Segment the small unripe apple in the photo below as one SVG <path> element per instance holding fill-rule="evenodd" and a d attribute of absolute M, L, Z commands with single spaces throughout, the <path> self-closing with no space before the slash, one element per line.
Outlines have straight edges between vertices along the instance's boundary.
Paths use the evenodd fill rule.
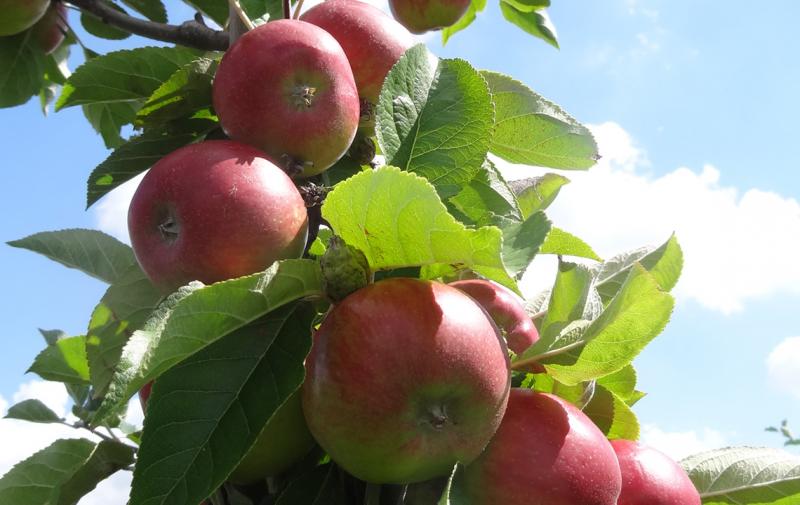
<path fill-rule="evenodd" d="M 8 36 L 16 34 L 26 30 L 35 24 L 45 13 L 51 0 L 0 0 L 0 36 Z"/>
<path fill-rule="evenodd" d="M 400 484 L 423 481 L 449 473 L 455 463 L 472 461 L 480 454 L 494 433 L 503 415 L 510 385 L 507 350 L 496 326 L 479 306 L 461 291 L 440 283 L 406 278 L 390 278 L 367 286 L 355 292 L 333 307 L 319 328 L 306 364 L 307 376 L 303 388 L 303 407 L 310 430 L 323 449 L 346 471 L 366 482 Z"/>
<path fill-rule="evenodd" d="M 412 35 L 401 25 L 377 7 L 358 0 L 328 0 L 304 12 L 300 19 L 319 26 L 331 34 L 341 45 L 350 63 L 360 96 L 374 105 L 377 101 L 385 78 L 391 68 L 414 43 Z"/>
<path fill-rule="evenodd" d="M 259 26 L 247 32 L 232 45 L 222 59 L 213 84 L 213 103 L 223 128 L 231 138 L 260 148 L 292 173 L 307 177 L 321 173 L 335 163 L 349 148 L 358 127 L 360 111 L 358 94 L 349 62 L 339 43 L 323 29 L 300 20 L 277 20 Z"/>
<path fill-rule="evenodd" d="M 141 267 L 154 284 L 168 293 L 193 280 L 199 280 L 207 284 L 262 271 L 276 260 L 300 257 L 304 249 L 307 233 L 307 213 L 304 202 L 290 178 L 257 149 L 237 142 L 220 140 L 204 142 L 183 147 L 160 159 L 143 178 L 132 199 L 128 217 L 128 225 L 133 248 Z"/>
<path fill-rule="evenodd" d="M 389 5 L 395 18 L 411 32 L 419 34 L 432 30 L 436 30 L 450 26 L 457 22 L 468 10 L 471 0 L 389 0 Z"/>
<path fill-rule="evenodd" d="M 478 302 L 489 314 L 500 328 L 504 331 L 508 346 L 515 354 L 521 354 L 529 347 L 539 340 L 539 333 L 530 317 L 526 312 L 522 301 L 512 292 L 506 288 L 490 281 L 482 279 L 467 279 L 450 283 L 450 285 L 466 293 Z"/>
<path fill-rule="evenodd" d="M 65 5 L 62 1 L 53 1 L 45 14 L 32 28 L 32 36 L 42 51 L 46 54 L 50 54 L 61 44 L 65 37 L 68 29 L 67 21 L 67 9 Z"/>
<path fill-rule="evenodd" d="M 622 490 L 617 505 L 701 505 L 701 499 L 698 492 L 686 473 L 676 462 L 658 450 L 633 441 L 623 440 L 613 440 L 611 443 L 618 457 L 622 478 Z"/>
<path fill-rule="evenodd" d="M 616 505 L 621 487 L 620 469 L 613 449 L 604 435 L 583 412 L 565 400 L 553 395 L 515 388 L 511 390 L 507 410 L 498 431 L 482 455 L 465 469 L 463 477 L 463 489 L 471 505 Z"/>

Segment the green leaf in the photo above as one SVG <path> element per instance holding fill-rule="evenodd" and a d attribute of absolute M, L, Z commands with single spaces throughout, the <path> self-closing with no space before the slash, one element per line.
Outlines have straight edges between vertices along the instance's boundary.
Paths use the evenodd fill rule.
<path fill-rule="evenodd" d="M 543 212 L 537 212 L 522 222 L 507 220 L 498 222 L 503 234 L 503 261 L 506 268 L 512 275 L 519 277 L 524 273 L 544 242 L 552 225 Z"/>
<path fill-rule="evenodd" d="M 531 12 L 545 8 L 550 6 L 550 0 L 504 0 L 519 10 L 526 12 Z"/>
<path fill-rule="evenodd" d="M 558 271 L 546 314 L 540 326 L 540 340 L 529 351 L 533 353 L 549 348 L 563 329 L 570 323 L 582 319 L 590 290 L 592 278 L 590 270 L 582 265 L 559 260 Z M 526 351 L 526 356 L 530 353 Z"/>
<path fill-rule="evenodd" d="M 489 278 L 516 290 L 516 284 L 506 270 L 501 253 L 502 242 L 501 231 L 494 227 L 468 229 L 449 214 L 430 183 L 423 178 L 401 171 L 394 167 L 383 167 L 378 170 L 360 173 L 341 183 L 328 195 L 322 209 L 323 216 L 348 244 L 364 252 L 373 270 L 388 270 L 411 266 L 433 266 L 470 268 Z M 431 269 L 431 275 L 438 276 L 436 269 Z"/>
<path fill-rule="evenodd" d="M 593 249 L 585 242 L 581 239 L 559 228 L 552 227 L 540 249 L 540 254 L 553 254 L 580 257 L 601 261 L 601 259 Z"/>
<path fill-rule="evenodd" d="M 104 145 L 108 148 L 117 148 L 126 141 L 121 137 L 121 128 L 125 125 L 133 123 L 136 113 L 140 106 L 140 102 L 119 102 L 117 103 L 96 103 L 83 105 L 82 108 L 84 115 L 96 132 L 100 134 L 103 139 Z"/>
<path fill-rule="evenodd" d="M 160 124 L 173 120 L 188 117 L 197 111 L 203 109 L 210 109 L 212 105 L 212 81 L 218 65 L 218 59 L 198 58 L 178 70 L 151 95 L 138 113 L 136 119 L 138 124 Z"/>
<path fill-rule="evenodd" d="M 295 304 L 275 311 L 253 324 L 239 329 L 195 354 L 159 377 L 149 402 L 130 501 L 131 505 L 150 503 L 173 504 L 199 503 L 221 485 L 254 443 L 265 425 L 277 410 L 302 384 L 305 372 L 303 364 L 311 345 L 311 324 L 315 314 L 308 304 Z"/>
<path fill-rule="evenodd" d="M 599 379 L 597 382 L 608 390 L 631 406 L 646 395 L 635 389 L 637 378 L 636 371 L 632 365 L 627 365 L 618 371 Z"/>
<path fill-rule="evenodd" d="M 522 9 L 518 8 L 521 2 L 517 0 L 510 1 L 506 0 L 501 0 L 500 4 L 501 10 L 505 18 L 511 23 L 516 25 L 528 33 L 543 40 L 558 49 L 559 47 L 554 27 L 545 10 L 529 10 L 528 8 Z"/>
<path fill-rule="evenodd" d="M 184 2 L 200 11 L 211 19 L 221 27 L 225 26 L 229 15 L 228 3 L 224 0 L 184 0 Z"/>
<path fill-rule="evenodd" d="M 29 399 L 21 402 L 9 408 L 5 418 L 23 420 L 36 423 L 57 423 L 61 422 L 61 418 L 54 412 L 39 400 L 33 399 Z"/>
<path fill-rule="evenodd" d="M 473 224 L 483 226 L 494 224 L 495 218 L 499 216 L 511 219 L 518 222 L 522 220 L 520 212 L 514 195 L 511 189 L 497 169 L 491 161 L 487 160 L 469 183 L 462 187 L 459 193 L 449 199 L 449 203 L 468 220 L 460 219 L 467 224 Z"/>
<path fill-rule="evenodd" d="M 523 217 L 528 217 L 533 213 L 540 210 L 545 210 L 554 200 L 558 194 L 562 186 L 571 182 L 567 178 L 557 174 L 549 173 L 539 177 L 535 177 L 512 181 L 510 185 L 515 194 Z"/>
<path fill-rule="evenodd" d="M 166 9 L 161 0 L 122 0 L 123 3 L 135 11 L 141 14 L 151 21 L 165 23 L 168 21 Z"/>
<path fill-rule="evenodd" d="M 442 29 L 442 45 L 444 46 L 454 34 L 468 27 L 476 18 L 478 12 L 482 12 L 486 6 L 486 0 L 472 0 L 466 13 L 457 21 L 452 25 Z"/>
<path fill-rule="evenodd" d="M 795 505 L 800 502 L 800 457 L 778 449 L 746 447 L 732 447 L 702 453 L 691 456 L 681 461 L 681 465 L 686 471 L 700 493 L 703 505 Z"/>
<path fill-rule="evenodd" d="M 382 89 L 376 113 L 376 132 L 378 141 L 388 164 L 422 175 L 432 183 L 443 198 L 455 195 L 472 179 L 481 167 L 488 151 L 494 119 L 494 111 L 486 83 L 479 73 L 463 60 L 439 60 L 422 45 L 417 45 L 408 50 L 388 74 Z"/>
<path fill-rule="evenodd" d="M 38 330 L 45 340 L 48 345 L 52 345 L 56 343 L 60 339 L 69 337 L 69 335 L 63 331 L 58 329 L 50 330 L 39 329 Z"/>
<path fill-rule="evenodd" d="M 185 145 L 200 141 L 211 131 L 219 125 L 214 121 L 197 119 L 181 123 L 181 130 L 157 131 L 150 131 L 132 138 L 118 148 L 93 170 L 87 182 L 87 208 L 94 204 L 103 196 L 115 188 L 149 168 L 164 156 Z"/>
<path fill-rule="evenodd" d="M 515 163 L 562 169 L 585 170 L 594 165 L 599 157 L 597 145 L 590 131 L 555 104 L 546 100 L 523 84 L 505 75 L 483 70 L 480 74 L 486 79 L 492 94 L 496 110 L 495 131 L 490 148 L 492 153 L 510 162 Z M 550 185 L 560 186 L 557 178 L 554 182 L 552 177 L 544 182 Z"/>
<path fill-rule="evenodd" d="M 19 505 L 75 505 L 81 497 L 93 490 L 98 483 L 118 470 L 133 463 L 133 449 L 117 442 L 104 441 L 98 444 L 85 439 L 61 439 L 16 465 L 0 479 L 0 503 Z"/>
<path fill-rule="evenodd" d="M 98 103 L 136 102 L 145 100 L 178 69 L 196 58 L 196 53 L 192 50 L 180 47 L 142 47 L 137 49 L 112 52 L 87 61 L 70 76 L 56 104 L 56 110 L 71 106 Z"/>
<path fill-rule="evenodd" d="M 325 464 L 317 467 L 293 480 L 280 495 L 274 505 L 347 505 L 347 499 L 337 467 L 333 464 Z"/>
<path fill-rule="evenodd" d="M 549 373 L 564 384 L 575 384 L 582 381 L 595 379 L 614 373 L 630 363 L 646 345 L 662 331 L 668 321 L 674 305 L 674 299 L 661 289 L 655 278 L 642 267 L 636 264 L 623 286 L 601 315 L 590 324 L 581 338 L 587 343 L 583 346 L 576 346 L 562 353 L 551 356 L 541 361 Z"/>
<path fill-rule="evenodd" d="M 117 28 L 105 22 L 101 19 L 82 10 L 80 18 L 81 25 L 90 34 L 100 38 L 112 40 L 122 40 L 131 36 L 131 33 Z M 105 7 L 109 7 L 127 15 L 125 10 L 110 1 L 101 0 Z"/>
<path fill-rule="evenodd" d="M 637 418 L 626 402 L 598 383 L 595 387 L 591 401 L 583 408 L 583 412 L 588 416 L 609 439 L 621 439 L 634 440 L 638 439 L 640 428 Z"/>
<path fill-rule="evenodd" d="M 26 103 L 33 96 L 39 94 L 42 85 L 46 64 L 44 55 L 35 45 L 31 36 L 32 31 L 28 30 L 20 34 L 12 36 L 0 37 L 0 85 L 0 108 L 12 107 Z"/>
<path fill-rule="evenodd" d="M 86 336 L 76 336 L 67 338 L 62 338 L 45 348 L 35 359 L 28 371 L 35 373 L 46 380 L 74 384 L 87 384 L 89 380 L 89 367 L 86 354 Z"/>
<path fill-rule="evenodd" d="M 137 263 L 131 248 L 114 238 L 100 231 L 84 229 L 68 229 L 57 231 L 36 233 L 25 238 L 8 242 L 10 246 L 29 250 L 43 255 L 67 267 L 79 270 L 90 276 L 107 283 L 114 283 L 132 265 Z"/>
<path fill-rule="evenodd" d="M 129 398 L 148 382 L 154 379 L 177 363 L 233 331 L 292 301 L 309 297 L 323 296 L 321 273 L 317 262 L 310 260 L 284 260 L 275 263 L 264 272 L 203 287 L 197 282 L 167 299 L 142 328 L 134 333 L 126 345 L 105 399 L 94 420 L 96 424 L 120 411 L 126 405 Z"/>

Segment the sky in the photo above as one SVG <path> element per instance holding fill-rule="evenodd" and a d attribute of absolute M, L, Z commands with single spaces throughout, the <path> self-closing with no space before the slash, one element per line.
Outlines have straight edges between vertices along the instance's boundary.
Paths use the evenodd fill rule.
<path fill-rule="evenodd" d="M 800 431 L 800 173 L 793 151 L 800 105 L 796 92 L 800 76 L 800 42 L 795 35 L 800 4 L 788 0 L 758 4 L 738 0 L 724 3 L 683 0 L 610 0 L 595 3 L 554 0 L 550 13 L 562 46 L 558 51 L 505 22 L 493 2 L 472 26 L 442 47 L 435 35 L 424 39 L 438 56 L 464 58 L 477 67 L 509 74 L 560 105 L 594 131 L 603 159 L 588 172 L 561 172 L 571 179 L 548 213 L 554 224 L 587 240 L 603 258 L 644 245 L 661 243 L 675 231 L 686 255 L 683 276 L 674 291 L 677 301 L 670 325 L 636 360 L 640 389 L 649 393 L 634 409 L 642 425 L 642 439 L 677 458 L 705 449 L 730 445 L 781 445 L 780 438 L 763 430 L 785 418 Z M 25 106 L 0 111 L 0 145 L 3 155 L 0 191 L 0 240 L 5 242 L 40 231 L 77 227 L 100 228 L 126 241 L 125 214 L 134 185 L 125 185 L 85 212 L 85 178 L 109 153 L 76 108 L 43 117 L 34 101 Z M 0 278 L 5 280 L 0 313 L 5 324 L 0 332 L 0 413 L 21 399 L 36 397 L 67 416 L 67 397 L 61 386 L 43 383 L 25 371 L 44 344 L 36 328 L 61 329 L 71 334 L 84 334 L 89 314 L 105 290 L 103 284 L 28 252 L 0 246 Z M 68 429 L 0 419 L 0 473 L 60 436 L 86 436 Z M 80 505 L 124 505 L 129 477 L 122 473 L 85 498 Z M 526 274 L 522 286 L 529 296 L 552 283 L 553 258 L 541 257 Z M 143 44 L 142 39 L 108 43 L 86 36 L 86 42 L 102 52 Z M 536 175 L 543 170 L 501 163 L 508 178 Z M 169 2 L 173 23 L 191 15 L 175 2 Z M 142 412 L 134 404 L 130 419 L 140 421 Z"/>

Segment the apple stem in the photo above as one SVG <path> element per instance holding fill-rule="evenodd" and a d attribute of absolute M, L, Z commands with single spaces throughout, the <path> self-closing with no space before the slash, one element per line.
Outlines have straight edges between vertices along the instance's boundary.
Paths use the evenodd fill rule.
<path fill-rule="evenodd" d="M 511 365 L 511 370 L 522 370 L 545 359 L 565 353 L 576 348 L 579 348 L 587 343 L 583 340 L 579 340 L 570 344 L 535 355 L 528 358 L 516 360 Z"/>
<path fill-rule="evenodd" d="M 380 505 L 381 485 L 372 483 L 366 483 L 365 500 L 365 505 Z"/>
<path fill-rule="evenodd" d="M 298 0 L 296 7 L 294 12 L 293 19 L 299 19 L 301 12 L 301 10 L 303 6 L 304 0 Z"/>

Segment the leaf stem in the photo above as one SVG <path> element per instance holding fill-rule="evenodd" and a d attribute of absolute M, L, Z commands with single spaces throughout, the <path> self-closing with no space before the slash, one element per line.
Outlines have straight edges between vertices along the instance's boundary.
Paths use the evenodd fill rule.
<path fill-rule="evenodd" d="M 252 22 L 244 11 L 240 4 L 238 0 L 228 0 L 229 5 L 231 12 L 235 12 L 237 16 L 247 30 L 251 30 L 255 27 Z"/>
<path fill-rule="evenodd" d="M 586 344 L 586 341 L 582 340 L 578 340 L 565 346 L 554 349 L 523 359 L 517 360 L 511 364 L 511 370 L 522 370 L 545 359 L 565 353 L 571 350 L 582 346 Z"/>
<path fill-rule="evenodd" d="M 303 6 L 304 0 L 298 0 L 296 7 L 294 12 L 293 19 L 299 19 L 301 12 Z"/>

